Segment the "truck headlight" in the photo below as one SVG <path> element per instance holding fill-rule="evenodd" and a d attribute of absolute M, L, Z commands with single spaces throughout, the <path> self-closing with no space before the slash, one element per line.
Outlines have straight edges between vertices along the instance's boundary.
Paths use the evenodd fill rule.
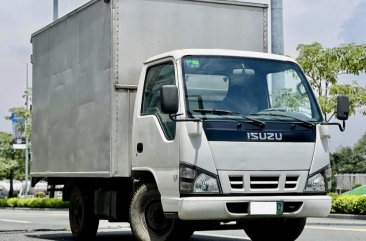
<path fill-rule="evenodd" d="M 181 164 L 180 169 L 180 194 L 193 194 L 216 193 L 220 193 L 219 183 L 217 176 L 202 169 L 189 165 L 185 164 Z"/>
<path fill-rule="evenodd" d="M 194 183 L 193 192 L 201 193 L 208 192 L 212 193 L 219 192 L 219 189 L 217 179 L 206 174 L 202 173 L 196 178 Z"/>
<path fill-rule="evenodd" d="M 308 177 L 308 178 L 305 190 L 307 192 L 326 192 L 330 189 L 331 181 L 330 183 L 331 175 L 331 171 L 330 166 L 328 166 L 313 174 Z"/>

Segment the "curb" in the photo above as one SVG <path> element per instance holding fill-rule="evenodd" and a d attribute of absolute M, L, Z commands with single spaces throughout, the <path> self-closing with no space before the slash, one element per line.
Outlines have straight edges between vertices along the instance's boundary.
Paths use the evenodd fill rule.
<path fill-rule="evenodd" d="M 346 214 L 331 214 L 327 216 L 327 218 L 344 219 L 363 220 L 366 220 L 366 215 L 362 215 Z"/>

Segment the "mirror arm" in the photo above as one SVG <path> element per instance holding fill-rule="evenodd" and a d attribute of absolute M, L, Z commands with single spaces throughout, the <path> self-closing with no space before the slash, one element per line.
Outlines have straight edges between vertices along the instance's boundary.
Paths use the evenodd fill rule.
<path fill-rule="evenodd" d="M 343 124 L 342 125 L 339 123 L 323 123 L 323 125 L 334 125 L 338 126 L 340 131 L 343 132 L 345 131 L 345 122 L 343 119 Z"/>
<path fill-rule="evenodd" d="M 177 119 L 176 117 L 184 115 L 181 113 L 177 114 L 169 114 L 169 118 L 173 121 L 176 122 L 190 122 L 188 121 L 196 122 L 200 122 L 203 120 L 199 119 L 190 118 L 184 119 Z"/>
<path fill-rule="evenodd" d="M 333 113 L 328 119 L 328 120 L 325 121 L 330 121 L 334 116 L 336 113 L 334 111 Z"/>

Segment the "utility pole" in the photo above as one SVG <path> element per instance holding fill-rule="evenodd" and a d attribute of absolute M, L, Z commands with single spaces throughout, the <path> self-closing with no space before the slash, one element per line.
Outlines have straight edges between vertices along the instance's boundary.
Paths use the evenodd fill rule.
<path fill-rule="evenodd" d="M 28 128 L 28 121 L 29 120 L 25 119 L 25 137 L 26 141 L 25 156 L 25 182 L 24 191 L 24 195 L 28 195 L 28 179 L 29 159 L 29 142 L 27 134 Z M 25 93 L 26 103 L 25 101 L 27 112 L 29 109 L 29 90 L 28 71 L 28 63 L 26 66 L 26 89 Z"/>
<path fill-rule="evenodd" d="M 56 21 L 58 18 L 58 0 L 53 0 L 53 21 Z M 50 198 L 53 198 L 54 196 L 54 191 L 55 193 L 54 188 L 55 190 L 54 186 L 51 186 L 50 193 Z"/>
<path fill-rule="evenodd" d="M 284 55 L 284 42 L 283 19 L 283 7 L 282 0 L 271 0 L 271 41 L 272 53 L 275 54 Z M 273 76 L 272 84 L 273 94 L 272 99 L 276 99 L 279 93 L 285 88 L 284 76 L 285 75 L 282 74 Z"/>
<path fill-rule="evenodd" d="M 58 0 L 53 0 L 53 21 L 56 21 L 58 18 Z"/>
<path fill-rule="evenodd" d="M 271 21 L 272 27 L 271 31 L 272 45 L 272 53 L 277 54 L 284 55 L 284 41 L 283 20 L 283 5 L 282 0 L 271 0 Z"/>

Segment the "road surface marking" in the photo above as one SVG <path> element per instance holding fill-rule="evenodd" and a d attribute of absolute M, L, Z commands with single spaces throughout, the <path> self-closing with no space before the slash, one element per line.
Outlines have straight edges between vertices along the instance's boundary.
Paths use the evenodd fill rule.
<path fill-rule="evenodd" d="M 0 219 L 1 222 L 5 222 L 18 223 L 27 224 L 32 222 L 17 220 L 3 219 Z"/>
<path fill-rule="evenodd" d="M 194 234 L 192 235 L 205 236 L 221 238 L 236 239 L 242 239 L 246 240 L 250 238 L 248 237 L 243 234 L 243 236 L 233 236 L 222 234 L 211 234 L 203 232 L 194 232 Z"/>
<path fill-rule="evenodd" d="M 326 227 L 318 226 L 320 227 L 314 226 L 307 226 L 304 228 L 311 229 L 328 230 L 340 231 L 344 231 L 361 232 L 366 232 L 366 229 L 360 229 L 348 228 L 344 228 L 330 227 Z"/>

